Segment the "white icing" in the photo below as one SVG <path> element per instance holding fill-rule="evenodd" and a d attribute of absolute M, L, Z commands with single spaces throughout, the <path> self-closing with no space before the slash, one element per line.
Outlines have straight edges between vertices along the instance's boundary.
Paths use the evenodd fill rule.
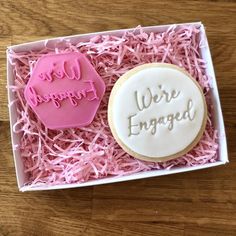
<path fill-rule="evenodd" d="M 199 87 L 183 72 L 172 67 L 146 67 L 141 70 L 133 74 L 127 79 L 122 84 L 113 96 L 112 112 L 111 117 L 113 127 L 118 137 L 124 145 L 134 152 L 147 157 L 158 158 L 173 155 L 183 150 L 193 142 L 201 129 L 204 118 L 204 101 Z M 129 117 L 132 116 L 131 121 L 132 125 L 136 125 L 144 121 L 149 121 L 154 118 L 166 117 L 170 114 L 180 113 L 179 119 L 187 109 L 189 108 L 187 113 L 185 112 L 185 119 L 179 120 L 175 120 L 170 125 L 170 121 L 165 125 L 161 124 L 157 124 L 156 129 L 150 130 L 140 130 L 140 126 L 132 126 L 132 129 L 129 129 Z M 151 91 L 153 98 L 156 94 L 160 96 L 164 89 L 167 93 L 162 93 L 163 97 L 159 101 L 156 97 L 156 103 L 152 102 L 148 108 L 142 110 L 142 95 L 146 95 L 144 102 L 148 105 Z M 136 92 L 140 106 L 138 108 L 135 96 Z M 173 98 L 169 99 L 171 95 L 172 91 Z M 161 89 L 157 86 L 161 85 Z"/>

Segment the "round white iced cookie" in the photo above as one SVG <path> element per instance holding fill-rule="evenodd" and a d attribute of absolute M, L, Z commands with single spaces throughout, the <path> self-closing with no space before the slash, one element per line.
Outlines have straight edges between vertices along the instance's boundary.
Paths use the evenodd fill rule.
<path fill-rule="evenodd" d="M 108 108 L 108 119 L 111 130 L 114 137 L 118 143 L 126 152 L 132 156 L 143 160 L 154 161 L 164 161 L 176 158 L 185 154 L 193 148 L 199 141 L 204 131 L 207 117 L 207 111 L 205 99 L 202 90 L 196 81 L 184 70 L 174 65 L 163 63 L 152 63 L 139 66 L 127 72 L 117 80 L 113 88 L 110 96 Z"/>

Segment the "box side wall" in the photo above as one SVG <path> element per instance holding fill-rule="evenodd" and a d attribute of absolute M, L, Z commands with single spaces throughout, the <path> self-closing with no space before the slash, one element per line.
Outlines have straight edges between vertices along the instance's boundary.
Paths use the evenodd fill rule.
<path fill-rule="evenodd" d="M 147 178 L 161 176 L 179 173 L 197 170 L 223 165 L 225 163 L 221 162 L 216 162 L 214 163 L 210 163 L 203 165 L 190 167 L 174 168 L 170 170 L 155 170 L 151 171 L 141 172 L 135 174 L 119 177 L 109 177 L 102 179 L 97 180 L 93 180 L 83 183 L 67 184 L 63 185 L 47 186 L 49 187 L 41 186 L 34 187 L 28 186 L 24 186 L 19 190 L 23 192 L 28 191 L 47 190 L 64 189 L 82 187 L 86 187 L 100 185 L 114 183 L 122 182 Z"/>
<path fill-rule="evenodd" d="M 219 160 L 225 163 L 228 162 L 228 156 L 227 145 L 225 129 L 224 123 L 221 106 L 220 101 L 217 84 L 215 75 L 214 70 L 212 59 L 208 42 L 205 29 L 203 25 L 202 24 L 201 31 L 201 35 L 202 39 L 205 43 L 205 47 L 202 47 L 201 50 L 202 57 L 207 63 L 206 72 L 209 77 L 210 75 L 211 81 L 211 88 L 210 93 L 213 105 L 213 120 L 214 124 L 218 131 L 219 139 Z"/>
<path fill-rule="evenodd" d="M 13 72 L 13 68 L 9 61 L 8 52 L 6 52 L 7 54 L 7 80 L 8 94 L 8 98 L 9 114 L 10 124 L 11 140 L 13 153 L 14 163 L 16 171 L 17 182 L 19 189 L 23 186 L 26 179 L 26 177 L 24 173 L 23 164 L 21 158 L 19 149 L 15 147 L 19 145 L 20 141 L 19 135 L 14 132 L 13 131 L 13 125 L 16 123 L 17 119 L 16 106 L 14 102 L 15 98 L 14 94 L 9 87 L 13 85 L 13 77 L 14 79 Z"/>

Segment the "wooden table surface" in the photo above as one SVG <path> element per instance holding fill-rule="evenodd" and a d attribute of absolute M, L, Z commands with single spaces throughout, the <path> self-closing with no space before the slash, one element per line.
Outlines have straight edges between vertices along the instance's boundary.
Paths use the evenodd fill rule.
<path fill-rule="evenodd" d="M 120 1 L 85 1 L 51 1 L 0 0 L 0 7 L 0 153 L 0 236 L 21 235 L 25 236 L 38 235 L 112 235 L 202 235 L 236 235 L 236 68 L 236 1 L 211 0 L 193 1 L 138 0 Z M 129 182 L 92 187 L 66 190 L 35 192 L 20 193 L 17 188 L 10 141 L 6 91 L 6 66 L 5 51 L 7 45 L 15 44 L 45 38 L 114 29 L 134 27 L 140 24 L 144 26 L 174 23 L 188 22 L 201 21 L 205 24 L 214 63 L 226 127 L 228 143 L 230 163 L 224 166 L 198 171 Z"/>

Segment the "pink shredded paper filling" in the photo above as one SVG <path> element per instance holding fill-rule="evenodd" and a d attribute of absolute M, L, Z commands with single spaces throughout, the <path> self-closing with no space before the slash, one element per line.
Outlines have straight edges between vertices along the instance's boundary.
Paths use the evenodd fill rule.
<path fill-rule="evenodd" d="M 14 69 L 14 85 L 10 87 L 16 98 L 10 105 L 16 105 L 17 121 L 13 126 L 13 131 L 19 135 L 20 143 L 14 147 L 20 150 L 22 160 L 24 164 L 24 169 L 28 179 L 25 185 L 53 185 L 73 183 L 79 183 L 94 179 L 98 179 L 110 176 L 122 176 L 144 171 L 166 169 L 177 167 L 200 165 L 217 161 L 217 154 L 218 144 L 217 131 L 212 124 L 211 101 L 208 94 L 210 78 L 206 74 L 205 69 L 206 65 L 199 52 L 200 47 L 204 47 L 204 41 L 200 41 L 200 30 L 197 26 L 172 27 L 161 33 L 146 33 L 140 26 L 132 31 L 126 32 L 120 37 L 106 34 L 94 37 L 88 41 L 72 44 L 69 39 L 63 40 L 54 45 L 50 45 L 50 41 L 45 41 L 45 47 L 40 51 L 32 51 L 20 52 L 9 51 L 9 59 Z M 109 128 L 107 118 L 107 106 L 110 92 L 117 79 L 127 71 L 138 65 L 151 62 L 162 62 L 174 64 L 184 68 L 198 81 L 204 92 L 208 106 L 208 118 L 205 132 L 199 143 L 187 154 L 177 159 L 161 163 L 146 162 L 131 157 L 121 149 L 114 139 Z M 79 51 L 85 54 L 105 82 L 106 86 L 106 92 L 93 122 L 87 127 L 62 130 L 48 130 L 38 119 L 26 102 L 24 96 L 24 90 L 36 62 L 43 54 L 65 52 L 70 51 Z"/>

